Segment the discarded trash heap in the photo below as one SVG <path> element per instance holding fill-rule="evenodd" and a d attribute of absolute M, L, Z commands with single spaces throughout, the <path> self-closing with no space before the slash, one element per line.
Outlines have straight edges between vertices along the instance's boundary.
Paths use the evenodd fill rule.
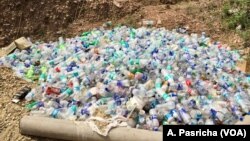
<path fill-rule="evenodd" d="M 111 117 L 118 116 L 124 117 L 128 119 L 128 126 L 156 131 L 159 130 L 161 125 L 170 124 L 232 124 L 239 120 L 243 119 L 245 114 L 249 114 L 250 106 L 250 100 L 249 96 L 250 92 L 250 77 L 239 71 L 236 66 L 236 62 L 241 58 L 237 52 L 232 50 L 218 42 L 213 42 L 203 33 L 200 37 L 196 34 L 181 34 L 175 31 L 169 31 L 163 28 L 146 28 L 144 27 L 136 29 L 122 26 L 110 30 L 106 30 L 102 28 L 98 28 L 71 39 L 67 39 L 59 38 L 59 42 L 41 43 L 34 43 L 31 48 L 24 50 L 15 50 L 15 52 L 5 57 L 1 58 L 0 64 L 11 67 L 15 71 L 17 75 L 29 81 L 37 81 L 39 85 L 30 91 L 25 98 L 31 103 L 27 106 L 31 111 L 31 115 L 45 116 L 57 118 L 76 120 L 85 120 L 92 116 L 92 115 L 99 106 L 106 107 L 104 112 Z"/>

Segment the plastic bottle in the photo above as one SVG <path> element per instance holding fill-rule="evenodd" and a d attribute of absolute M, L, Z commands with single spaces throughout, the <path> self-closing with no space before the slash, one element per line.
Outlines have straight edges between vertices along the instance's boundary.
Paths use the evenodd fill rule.
<path fill-rule="evenodd" d="M 249 106 L 247 106 L 247 103 L 245 103 L 242 97 L 239 93 L 236 93 L 234 97 L 235 97 L 236 102 L 240 105 L 242 109 L 245 113 L 249 113 Z"/>
<path fill-rule="evenodd" d="M 185 124 L 189 124 L 191 119 L 190 115 L 189 115 L 185 109 L 179 104 L 176 105 L 176 106 L 179 112 L 182 119 Z"/>
<path fill-rule="evenodd" d="M 159 126 L 159 122 L 157 118 L 156 111 L 155 109 L 151 109 L 149 112 L 151 120 L 152 120 L 152 121 L 151 127 L 152 125 L 151 129 L 153 130 L 156 130 L 157 131 Z"/>

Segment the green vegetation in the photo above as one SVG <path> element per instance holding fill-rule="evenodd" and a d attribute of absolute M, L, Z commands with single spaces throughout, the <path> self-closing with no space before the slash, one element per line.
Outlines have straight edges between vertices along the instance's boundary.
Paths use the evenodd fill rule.
<path fill-rule="evenodd" d="M 250 47 L 250 0 L 227 0 L 224 5 L 223 10 L 223 18 L 228 28 L 232 30 L 236 30 L 239 35 L 243 38 L 245 42 L 244 46 L 246 47 Z"/>

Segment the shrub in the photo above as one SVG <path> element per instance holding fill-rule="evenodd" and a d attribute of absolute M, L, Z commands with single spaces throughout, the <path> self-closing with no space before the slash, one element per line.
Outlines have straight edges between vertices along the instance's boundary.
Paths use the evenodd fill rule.
<path fill-rule="evenodd" d="M 239 26 L 241 26 L 241 30 L 239 31 L 237 31 L 242 38 L 244 39 L 245 43 L 245 47 L 250 47 L 250 0 L 229 0 L 225 2 L 223 9 L 223 18 L 228 28 L 234 30 Z"/>

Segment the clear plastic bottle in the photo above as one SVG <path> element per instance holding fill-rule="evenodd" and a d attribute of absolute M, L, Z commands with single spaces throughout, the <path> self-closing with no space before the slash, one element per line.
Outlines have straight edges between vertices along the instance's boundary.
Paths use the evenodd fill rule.
<path fill-rule="evenodd" d="M 157 130 L 159 127 L 159 122 L 157 118 L 156 110 L 155 109 L 151 109 L 149 112 L 152 123 L 151 124 L 151 129 L 153 130 Z"/>
<path fill-rule="evenodd" d="M 235 97 L 235 101 L 239 104 L 242 109 L 242 111 L 246 112 L 244 113 L 249 113 L 249 106 L 247 105 L 250 105 L 250 104 L 249 104 L 245 102 L 240 94 L 241 93 L 236 93 L 234 97 Z"/>
<path fill-rule="evenodd" d="M 189 114 L 188 114 L 186 109 L 185 109 L 179 104 L 177 104 L 176 107 L 178 110 L 182 119 L 185 124 L 189 124 L 191 120 L 191 118 Z"/>

